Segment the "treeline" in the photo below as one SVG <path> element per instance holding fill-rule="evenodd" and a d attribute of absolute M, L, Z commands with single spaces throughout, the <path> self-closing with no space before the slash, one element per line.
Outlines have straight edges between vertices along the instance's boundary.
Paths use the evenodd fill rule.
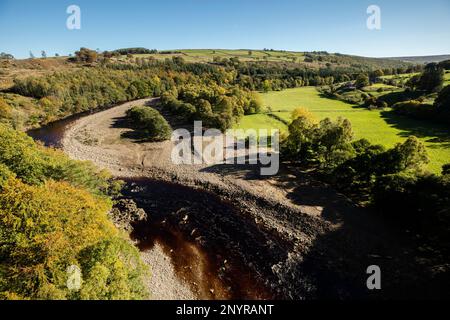
<path fill-rule="evenodd" d="M 28 123 L 34 125 L 45 123 L 59 119 L 69 115 L 112 105 L 123 102 L 141 98 L 160 96 L 164 93 L 169 93 L 175 97 L 190 103 L 199 101 L 194 95 L 201 92 L 212 105 L 222 105 L 224 112 L 218 112 L 227 117 L 230 108 L 233 119 L 253 109 L 254 101 L 250 99 L 251 93 L 246 89 L 242 89 L 234 84 L 234 73 L 223 68 L 204 64 L 188 64 L 176 57 L 162 62 L 150 60 L 140 64 L 109 63 L 101 66 L 64 71 L 41 77 L 32 77 L 24 79 L 16 79 L 13 92 L 20 95 L 37 99 L 36 109 L 40 111 L 38 117 L 34 117 L 34 123 Z M 221 128 L 232 124 L 231 119 L 225 119 Z M 212 108 L 213 112 L 220 109 L 222 107 Z"/>
<path fill-rule="evenodd" d="M 448 60 L 440 63 L 429 63 L 421 74 L 411 77 L 408 81 L 404 97 L 416 97 L 410 100 L 405 99 L 394 104 L 392 109 L 398 114 L 404 115 L 418 119 L 431 120 L 439 122 L 444 122 L 450 125 L 450 85 L 443 88 L 445 71 L 450 69 L 450 64 Z M 427 103 L 428 97 L 435 95 L 434 103 Z"/>
<path fill-rule="evenodd" d="M 121 55 L 136 54 L 155 54 L 159 52 L 155 49 L 150 49 L 139 47 L 135 48 L 128 48 L 118 49 L 111 52 L 114 54 L 116 53 Z"/>
<path fill-rule="evenodd" d="M 98 170 L 90 163 L 71 160 L 61 152 L 38 145 L 29 137 L 0 123 L 0 299 L 144 299 L 149 296 L 145 283 L 148 270 L 141 260 L 138 251 L 123 233 L 119 232 L 108 218 L 107 214 L 112 204 L 110 198 L 119 192 L 121 184 L 113 180 L 107 172 Z"/>
<path fill-rule="evenodd" d="M 373 145 L 365 139 L 354 141 L 350 122 L 344 119 L 333 121 L 327 119 L 317 122 L 301 112 L 289 126 L 289 135 L 281 144 L 281 154 L 285 161 L 313 169 L 323 178 L 357 202 L 369 205 L 386 218 L 404 229 L 412 230 L 425 235 L 429 239 L 434 239 L 434 246 L 448 250 L 450 221 L 450 165 L 443 166 L 442 175 L 437 175 L 424 171 L 423 166 L 429 161 L 425 146 L 416 137 L 410 137 L 403 143 L 398 144 L 389 150 L 380 145 Z"/>
<path fill-rule="evenodd" d="M 190 121 L 199 120 L 203 121 L 204 126 L 217 128 L 223 131 L 230 127 L 235 123 L 244 115 L 259 113 L 262 108 L 262 103 L 257 95 L 245 89 L 234 87 L 230 90 L 226 90 L 217 84 L 212 83 L 207 86 L 202 86 L 190 84 L 180 86 L 176 92 L 165 93 L 161 96 L 160 103 L 163 108 L 182 119 Z"/>
<path fill-rule="evenodd" d="M 255 62 L 243 62 L 236 58 L 228 58 L 215 57 L 213 62 L 229 69 L 235 69 L 238 74 L 236 79 L 236 83 L 251 90 L 268 91 L 274 91 L 304 86 L 319 86 L 356 80 L 358 76 L 363 72 L 371 76 L 378 71 L 385 75 L 417 72 L 423 68 L 419 65 L 403 64 L 399 67 L 382 69 L 379 64 L 374 63 L 369 65 L 365 64 L 341 65 L 333 65 L 329 63 L 322 67 L 312 67 L 305 65 L 301 66 L 295 63 Z M 398 66 L 400 64 L 392 62 L 390 65 Z"/>

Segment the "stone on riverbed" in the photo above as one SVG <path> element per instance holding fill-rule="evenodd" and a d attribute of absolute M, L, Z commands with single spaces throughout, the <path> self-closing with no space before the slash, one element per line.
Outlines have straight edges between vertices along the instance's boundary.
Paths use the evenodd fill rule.
<path fill-rule="evenodd" d="M 148 219 L 147 213 L 142 209 L 137 207 L 136 203 L 130 199 L 120 199 L 114 206 L 108 215 L 116 226 L 117 227 L 124 229 L 129 232 L 131 232 L 133 228 L 133 224 L 140 221 L 144 221 Z"/>

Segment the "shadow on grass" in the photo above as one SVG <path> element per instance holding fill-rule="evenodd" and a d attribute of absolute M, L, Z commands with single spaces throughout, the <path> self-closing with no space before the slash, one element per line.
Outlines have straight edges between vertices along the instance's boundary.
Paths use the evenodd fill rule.
<path fill-rule="evenodd" d="M 399 92 L 392 92 L 379 96 L 378 99 L 385 102 L 390 106 L 391 106 L 398 102 L 417 99 L 418 98 L 423 95 L 423 92 L 413 91 L 401 91 Z"/>
<path fill-rule="evenodd" d="M 450 129 L 443 124 L 438 123 L 428 120 L 419 120 L 395 114 L 393 111 L 383 111 L 380 115 L 389 125 L 402 131 L 399 135 L 403 137 L 416 136 L 416 137 L 426 139 L 427 142 L 436 144 L 435 146 L 431 145 L 430 148 L 443 148 L 441 147 L 450 148 Z"/>

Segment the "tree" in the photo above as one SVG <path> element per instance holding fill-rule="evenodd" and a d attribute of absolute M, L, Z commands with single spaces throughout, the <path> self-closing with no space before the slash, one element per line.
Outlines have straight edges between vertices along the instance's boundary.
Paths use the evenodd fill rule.
<path fill-rule="evenodd" d="M 76 60 L 79 62 L 92 63 L 96 61 L 97 60 L 98 54 L 96 51 L 85 48 L 80 48 L 80 50 L 75 52 Z"/>
<path fill-rule="evenodd" d="M 213 114 L 212 107 L 209 101 L 208 101 L 204 99 L 200 99 L 197 104 L 197 110 L 200 115 L 209 116 L 210 116 Z"/>
<path fill-rule="evenodd" d="M 282 142 L 282 155 L 287 159 L 306 164 L 316 164 L 322 169 L 328 171 L 337 166 L 349 158 L 352 154 L 351 142 L 353 134 L 350 122 L 346 119 L 338 118 L 335 122 L 327 118 L 318 123 L 314 123 L 304 115 L 302 115 L 293 120 L 289 126 L 289 135 L 286 140 Z"/>
<path fill-rule="evenodd" d="M 355 86 L 356 88 L 360 89 L 369 85 L 370 85 L 369 78 L 367 75 L 368 74 L 359 74 L 357 78 L 356 77 Z"/>
<path fill-rule="evenodd" d="M 450 121 L 450 85 L 445 87 L 445 88 L 441 90 L 436 100 L 434 105 L 436 108 L 438 112 L 448 114 Z"/>
<path fill-rule="evenodd" d="M 419 140 L 414 136 L 410 136 L 404 143 L 400 143 L 396 145 L 393 149 L 388 150 L 384 155 L 382 161 L 386 167 L 388 171 L 387 173 L 395 173 L 405 171 L 415 171 L 420 169 L 425 164 L 429 162 L 429 159 L 425 145 Z"/>
<path fill-rule="evenodd" d="M 447 60 L 443 61 L 439 63 L 439 67 L 440 67 L 445 70 L 450 70 L 450 60 Z"/>
<path fill-rule="evenodd" d="M 418 89 L 417 88 L 420 84 L 421 79 L 421 75 L 413 75 L 404 85 L 412 90 Z"/>
<path fill-rule="evenodd" d="M 47 58 L 47 56 L 46 51 L 42 50 L 41 53 L 42 58 Z"/>
<path fill-rule="evenodd" d="M 314 114 L 312 113 L 307 109 L 303 107 L 299 107 L 295 109 L 294 109 L 291 114 L 291 118 L 292 120 L 296 120 L 298 118 L 303 117 L 307 119 L 312 123 L 317 122 L 317 120 Z"/>
<path fill-rule="evenodd" d="M 0 55 L 0 60 L 14 60 L 14 56 L 12 54 L 4 53 L 6 52 L 1 52 Z"/>
<path fill-rule="evenodd" d="M 263 90 L 264 92 L 268 92 L 268 91 L 272 90 L 272 86 L 270 80 L 267 80 L 267 79 L 263 81 Z"/>
<path fill-rule="evenodd" d="M 131 123 L 133 127 L 139 131 L 138 133 L 142 138 L 147 139 L 154 141 L 161 141 L 169 139 L 172 131 L 170 126 L 165 119 L 161 115 L 158 111 L 150 107 L 141 107 L 137 106 L 127 111 L 127 116 Z"/>
<path fill-rule="evenodd" d="M 255 114 L 260 113 L 262 109 L 263 103 L 259 95 L 253 95 L 250 100 L 248 106 L 249 107 L 245 110 L 245 114 Z"/>
<path fill-rule="evenodd" d="M 442 87 L 444 80 L 444 71 L 438 64 L 434 63 L 429 63 L 425 68 L 420 78 L 418 85 L 418 89 L 429 93 L 434 92 L 438 92 Z"/>

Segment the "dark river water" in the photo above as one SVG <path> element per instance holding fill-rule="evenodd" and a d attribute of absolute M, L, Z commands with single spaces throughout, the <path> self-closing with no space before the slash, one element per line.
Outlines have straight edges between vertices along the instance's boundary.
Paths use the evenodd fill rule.
<path fill-rule="evenodd" d="M 61 141 L 63 137 L 65 130 L 74 122 L 82 117 L 92 114 L 92 112 L 87 112 L 78 114 L 68 117 L 64 119 L 53 122 L 49 124 L 36 129 L 27 130 L 27 134 L 35 140 L 43 142 L 45 146 L 50 147 L 61 147 Z"/>
<path fill-rule="evenodd" d="M 247 234 L 240 232 L 243 218 L 238 208 L 231 203 L 224 201 L 212 193 L 191 188 L 177 184 L 143 178 L 125 178 L 126 185 L 123 191 L 123 197 L 134 200 L 138 206 L 146 211 L 149 217 L 148 222 L 137 224 L 132 236 L 141 251 L 150 249 L 157 243 L 162 247 L 165 253 L 169 256 L 178 276 L 186 281 L 200 299 L 270 299 L 278 297 L 264 284 L 262 279 L 255 276 L 250 263 L 244 261 L 244 257 L 233 249 L 241 244 L 230 240 L 234 238 L 244 237 L 248 238 Z M 28 135 L 50 147 L 60 147 L 65 130 L 78 119 L 90 113 L 86 113 L 73 116 L 53 123 L 38 129 L 28 130 Z M 252 222 L 248 221 L 253 232 L 258 233 Z"/>

